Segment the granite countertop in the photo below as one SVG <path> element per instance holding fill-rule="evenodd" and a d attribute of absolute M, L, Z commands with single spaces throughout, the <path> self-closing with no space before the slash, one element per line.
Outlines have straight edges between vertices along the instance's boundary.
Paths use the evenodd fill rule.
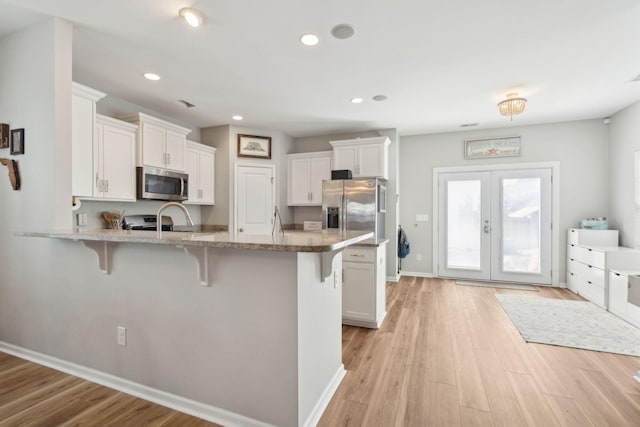
<path fill-rule="evenodd" d="M 72 240 L 115 242 L 189 246 L 202 246 L 254 250 L 286 251 L 291 252 L 328 252 L 343 248 L 369 239 L 373 236 L 373 232 L 349 232 L 345 234 L 335 231 L 324 230 L 320 232 L 286 231 L 273 237 L 269 235 L 263 235 L 231 234 L 227 232 L 204 233 L 186 232 L 163 232 L 161 240 L 157 238 L 156 231 L 140 231 L 101 229 L 87 230 L 80 229 L 46 232 L 18 232 L 16 236 L 54 238 Z"/>

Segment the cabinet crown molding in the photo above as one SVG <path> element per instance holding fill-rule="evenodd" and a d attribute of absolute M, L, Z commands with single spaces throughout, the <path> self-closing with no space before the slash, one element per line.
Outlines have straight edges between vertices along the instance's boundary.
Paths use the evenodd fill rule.
<path fill-rule="evenodd" d="M 100 114 L 96 114 L 96 124 L 106 124 L 118 128 L 129 131 L 134 132 L 138 129 L 138 125 L 127 122 L 110 117 Z"/>
<path fill-rule="evenodd" d="M 72 81 L 72 94 L 96 102 L 101 99 L 107 96 L 107 94 L 89 87 L 83 85 Z"/>
<path fill-rule="evenodd" d="M 157 125 L 165 128 L 180 134 L 186 135 L 191 133 L 191 129 L 185 128 L 181 126 L 175 124 L 143 113 L 135 113 L 117 117 L 118 119 L 123 120 L 130 123 L 135 123 L 139 125 L 142 122 L 144 122 Z"/>
<path fill-rule="evenodd" d="M 295 153 L 287 154 L 287 158 L 311 158 L 330 157 L 334 154 L 333 153 L 332 151 L 324 151 L 320 152 L 313 152 L 299 153 Z"/>
<path fill-rule="evenodd" d="M 199 149 L 197 150 L 208 151 L 214 153 L 216 152 L 216 148 L 208 145 L 192 141 L 186 140 L 187 148 Z"/>
<path fill-rule="evenodd" d="M 389 138 L 385 136 L 379 136 L 381 137 L 359 138 L 344 140 L 330 141 L 330 144 L 334 147 L 370 144 L 384 144 L 385 147 L 390 146 L 391 142 Z"/>

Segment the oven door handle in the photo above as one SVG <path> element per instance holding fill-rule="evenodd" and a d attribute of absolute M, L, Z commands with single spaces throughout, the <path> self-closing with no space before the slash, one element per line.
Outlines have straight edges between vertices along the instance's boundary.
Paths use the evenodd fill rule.
<path fill-rule="evenodd" d="M 180 178 L 180 182 L 181 186 L 180 191 L 180 196 L 183 197 L 185 196 L 184 191 L 184 179 L 182 178 Z"/>

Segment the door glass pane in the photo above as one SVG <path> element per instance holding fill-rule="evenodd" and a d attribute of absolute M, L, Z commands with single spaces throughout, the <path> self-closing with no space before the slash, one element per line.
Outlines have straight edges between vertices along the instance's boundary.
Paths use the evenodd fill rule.
<path fill-rule="evenodd" d="M 470 180 L 466 181 L 447 181 L 447 196 L 447 268 L 480 269 L 481 263 L 481 181 L 477 180 Z"/>
<path fill-rule="evenodd" d="M 502 179 L 502 252 L 503 256 L 502 263 L 502 270 L 506 272 L 533 273 L 540 273 L 540 240 L 541 232 L 540 219 L 541 197 L 541 178 L 521 178 L 517 179 Z"/>

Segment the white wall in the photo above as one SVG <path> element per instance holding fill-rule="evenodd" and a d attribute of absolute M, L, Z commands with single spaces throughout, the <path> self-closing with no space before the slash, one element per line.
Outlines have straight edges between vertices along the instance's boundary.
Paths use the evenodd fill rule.
<path fill-rule="evenodd" d="M 229 226 L 229 195 L 230 188 L 229 184 L 230 154 L 231 147 L 229 143 L 229 126 L 220 126 L 201 129 L 202 143 L 212 146 L 216 148 L 215 173 L 215 205 L 212 207 L 202 207 L 202 213 L 203 223 L 211 225 Z"/>
<path fill-rule="evenodd" d="M 280 212 L 283 224 L 291 224 L 293 220 L 292 211 L 287 205 L 287 169 L 286 156 L 291 150 L 293 139 L 284 133 L 268 130 L 226 125 L 222 126 L 202 129 L 202 142 L 217 148 L 216 157 L 216 206 L 212 209 L 203 212 L 203 219 L 213 218 L 213 224 L 228 225 L 231 231 L 234 227 L 234 218 L 233 205 L 235 164 L 243 163 L 257 163 L 276 166 L 276 204 Z M 237 134 L 259 135 L 271 137 L 271 159 L 238 158 L 237 153 Z M 218 192 L 218 182 L 225 187 Z M 227 207 L 227 215 L 221 212 Z M 218 222 L 227 219 L 226 223 Z"/>
<path fill-rule="evenodd" d="M 634 152 L 640 150 L 640 102 L 637 102 L 612 116 L 609 128 L 609 180 L 610 228 L 620 230 L 621 246 L 635 247 L 640 243 L 635 240 L 635 228 L 634 217 L 635 213 L 634 192 Z"/>
<path fill-rule="evenodd" d="M 560 229 L 560 252 L 554 255 L 560 259 L 560 282 L 565 283 L 566 257 L 566 228 L 577 226 L 582 218 L 608 216 L 608 154 L 607 129 L 602 120 L 588 120 L 544 125 L 519 127 L 403 137 L 400 149 L 400 178 L 402 185 L 400 192 L 400 223 L 405 230 L 411 245 L 411 253 L 402 263 L 402 271 L 433 274 L 432 257 L 432 168 L 441 167 L 523 163 L 555 161 L 560 162 L 560 177 L 554 177 L 554 186 L 560 181 L 560 224 L 553 224 Z M 515 136 L 521 136 L 521 157 L 464 160 L 464 140 L 491 137 Z M 430 222 L 416 222 L 416 214 L 428 214 Z M 422 261 L 415 260 L 418 254 L 422 254 Z"/>

